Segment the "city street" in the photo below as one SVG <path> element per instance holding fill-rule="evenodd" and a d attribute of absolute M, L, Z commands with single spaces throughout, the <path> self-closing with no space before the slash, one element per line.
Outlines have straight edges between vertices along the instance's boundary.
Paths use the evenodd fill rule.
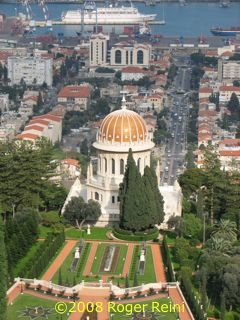
<path fill-rule="evenodd" d="M 170 115 L 168 123 L 168 131 L 171 135 L 171 138 L 167 139 L 165 150 L 162 160 L 161 173 L 161 178 L 160 185 L 173 185 L 174 182 L 183 171 L 185 167 L 185 158 L 187 143 L 187 129 L 189 106 L 188 99 L 188 95 L 190 88 L 190 70 L 185 68 L 180 68 L 176 77 L 174 84 L 176 92 L 171 94 L 172 98 L 172 104 L 170 107 Z M 185 92 L 184 94 L 181 92 Z"/>

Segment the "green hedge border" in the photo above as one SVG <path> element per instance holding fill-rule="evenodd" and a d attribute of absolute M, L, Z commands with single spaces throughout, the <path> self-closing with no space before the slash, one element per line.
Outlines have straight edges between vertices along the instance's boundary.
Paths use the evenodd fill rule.
<path fill-rule="evenodd" d="M 155 227 L 152 229 L 147 231 L 141 232 L 136 232 L 135 234 L 130 231 L 121 229 L 117 227 L 114 227 L 112 231 L 113 235 L 117 238 L 122 240 L 133 241 L 145 241 L 152 240 L 158 238 L 159 234 L 159 230 Z M 148 234 L 145 234 L 146 233 Z"/>

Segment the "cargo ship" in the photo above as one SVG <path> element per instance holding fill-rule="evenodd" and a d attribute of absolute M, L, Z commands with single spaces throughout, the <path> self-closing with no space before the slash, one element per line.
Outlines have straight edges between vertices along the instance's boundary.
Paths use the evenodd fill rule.
<path fill-rule="evenodd" d="M 61 17 L 61 21 L 66 24 L 79 24 L 83 23 L 86 25 L 100 24 L 101 25 L 112 25 L 133 24 L 137 24 L 145 22 L 152 21 L 156 18 L 156 14 L 143 14 L 139 12 L 137 8 L 133 6 L 130 1 L 130 6 L 116 6 L 110 5 L 103 7 L 96 8 L 95 2 L 91 1 L 86 1 L 83 6 L 83 9 L 75 10 L 71 10 L 62 13 Z"/>
<path fill-rule="evenodd" d="M 240 35 L 240 27 L 233 27 L 227 28 L 219 27 L 215 27 L 217 28 L 212 28 L 211 31 L 213 35 L 220 36 L 233 36 Z"/>

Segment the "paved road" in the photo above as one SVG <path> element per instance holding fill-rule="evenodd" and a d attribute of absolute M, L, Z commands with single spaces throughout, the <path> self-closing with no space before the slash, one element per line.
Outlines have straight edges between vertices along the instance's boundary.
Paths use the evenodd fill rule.
<path fill-rule="evenodd" d="M 169 109 L 169 113 L 168 130 L 171 135 L 166 144 L 165 153 L 162 159 L 161 176 L 161 185 L 173 185 L 178 176 L 182 173 L 185 167 L 186 141 L 187 143 L 187 126 L 189 109 L 188 98 L 189 89 L 190 81 L 190 69 L 181 68 L 178 73 L 174 82 L 175 90 L 177 92 L 171 93 L 172 97 L 172 104 Z M 183 91 L 186 93 L 177 94 L 181 91 Z"/>

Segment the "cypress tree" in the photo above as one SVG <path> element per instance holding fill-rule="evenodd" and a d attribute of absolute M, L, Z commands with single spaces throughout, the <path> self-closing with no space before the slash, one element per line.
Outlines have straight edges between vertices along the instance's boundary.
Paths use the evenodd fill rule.
<path fill-rule="evenodd" d="M 155 170 L 146 166 L 144 170 L 143 181 L 144 181 L 145 189 L 148 190 L 147 195 L 147 201 L 149 202 L 147 206 L 149 211 L 148 212 L 149 217 L 148 222 L 149 220 L 149 225 L 153 226 L 154 224 L 158 224 L 162 223 L 164 218 L 163 205 L 163 198 L 159 190 L 157 178 L 155 171 Z"/>
<path fill-rule="evenodd" d="M 128 276 L 126 273 L 125 282 L 125 288 L 129 288 L 129 281 Z"/>
<path fill-rule="evenodd" d="M 146 212 L 146 199 L 145 192 L 143 183 L 142 179 L 135 162 L 132 154 L 132 150 L 130 149 L 123 181 L 120 185 L 119 193 L 120 199 L 120 225 L 122 228 L 129 229 L 134 231 L 139 230 L 146 228 L 147 219 Z"/>
<path fill-rule="evenodd" d="M 61 269 L 60 267 L 58 274 L 58 285 L 62 285 L 62 278 Z"/>
<path fill-rule="evenodd" d="M 138 279 L 136 271 L 134 275 L 133 286 L 136 287 L 140 284 L 138 284 Z"/>
<path fill-rule="evenodd" d="M 0 316 L 0 320 L 4 320 L 6 319 L 7 305 L 7 300 L 6 296 L 7 288 L 7 260 L 5 244 L 4 239 L 4 227 L 1 216 L 0 218 L 0 249 L 1 247 L 0 254 L 0 311 L 1 309 Z"/>

